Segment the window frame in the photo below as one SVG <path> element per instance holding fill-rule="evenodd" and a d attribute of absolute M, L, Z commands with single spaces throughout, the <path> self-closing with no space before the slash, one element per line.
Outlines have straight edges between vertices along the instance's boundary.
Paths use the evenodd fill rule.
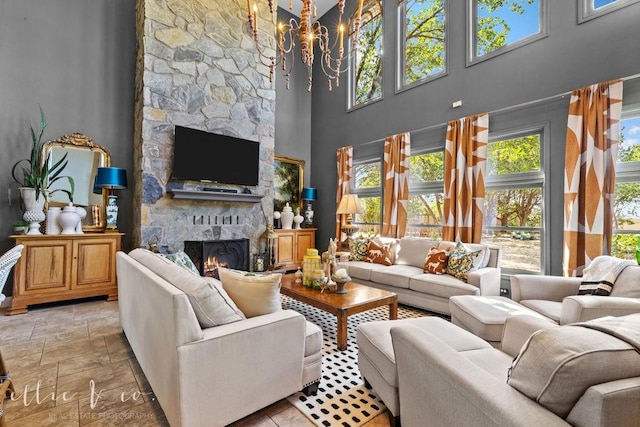
<path fill-rule="evenodd" d="M 616 184 L 621 183 L 640 183 L 640 161 L 624 162 L 620 162 L 616 161 L 615 165 L 616 179 Z M 623 108 L 622 115 L 622 119 L 633 117 L 640 117 L 640 104 L 634 104 Z M 640 231 L 631 229 L 625 230 L 621 230 L 614 228 L 612 230 L 612 235 L 621 234 L 640 234 Z"/>
<path fill-rule="evenodd" d="M 448 53 L 449 47 L 449 27 L 448 23 L 449 7 L 449 0 L 444 0 L 445 27 L 444 32 L 445 41 L 444 42 L 444 66 L 443 70 L 437 73 L 426 76 L 411 83 L 405 83 L 405 68 L 406 64 L 405 57 L 406 19 L 406 4 L 408 0 L 402 0 L 398 2 L 397 14 L 396 43 L 396 50 L 397 54 L 396 63 L 396 85 L 395 92 L 396 94 L 423 84 L 430 82 L 448 75 L 449 63 L 449 57 Z"/>
<path fill-rule="evenodd" d="M 548 37 L 548 27 L 549 25 L 547 0 L 540 0 L 539 22 L 540 24 L 539 32 L 531 35 L 512 43 L 508 44 L 481 56 L 476 56 L 477 44 L 476 28 L 477 14 L 477 0 L 467 0 L 467 55 L 466 66 L 468 67 L 496 57 L 520 48 L 545 38 Z"/>
<path fill-rule="evenodd" d="M 355 73 L 357 69 L 357 52 L 353 50 L 353 34 L 349 34 L 348 40 L 349 64 L 347 92 L 347 113 L 367 106 L 384 99 L 384 60 L 383 56 L 384 48 L 384 19 L 385 15 L 383 0 L 378 0 L 381 5 L 380 20 L 381 18 L 382 23 L 380 39 L 381 50 L 380 55 L 383 61 L 380 75 L 381 89 L 380 96 L 366 101 L 362 103 L 356 104 L 356 90 Z M 349 33 L 351 33 L 351 25 L 349 22 Z M 364 25 L 361 25 L 360 30 L 361 32 Z M 368 0 L 372 2 L 377 0 Z"/>
<path fill-rule="evenodd" d="M 593 0 L 578 0 L 578 24 L 581 24 L 618 10 L 633 4 L 640 2 L 640 0 L 617 0 L 613 3 L 601 7 L 597 9 L 593 7 Z"/>
<path fill-rule="evenodd" d="M 550 239 L 548 235 L 548 225 L 550 221 L 549 203 L 550 193 L 547 189 L 546 176 L 548 172 L 547 168 L 550 163 L 548 158 L 549 136 L 549 128 L 550 124 L 546 122 L 502 131 L 490 132 L 489 139 L 489 144 L 505 140 L 514 139 L 535 134 L 539 135 L 540 147 L 540 171 L 526 172 L 515 174 L 493 175 L 487 175 L 485 183 L 485 193 L 494 190 L 503 190 L 523 188 L 541 188 L 542 192 L 541 207 L 542 211 L 540 227 L 507 227 L 512 231 L 534 231 L 540 233 L 540 271 L 507 268 L 501 267 L 502 274 L 505 278 L 515 274 L 522 274 L 543 275 L 548 274 L 550 250 Z M 482 230 L 503 230 L 501 226 L 487 226 L 483 225 Z"/>
<path fill-rule="evenodd" d="M 444 178 L 440 181 L 433 181 L 418 183 L 412 183 L 409 180 L 409 197 L 418 194 L 433 194 L 440 193 L 444 194 Z M 410 157 L 418 156 L 428 154 L 442 153 L 444 161 L 445 150 L 444 147 L 431 147 L 428 148 L 413 150 Z M 442 233 L 443 224 L 436 225 L 422 224 L 418 224 L 407 222 L 406 226 L 407 229 L 412 228 L 429 229 L 436 228 L 440 228 L 440 236 Z"/>
<path fill-rule="evenodd" d="M 382 218 L 384 205 L 383 192 L 382 190 L 384 183 L 383 159 L 379 156 L 374 157 L 369 157 L 358 159 L 359 160 L 353 159 L 352 167 L 354 171 L 351 178 L 350 187 L 350 193 L 358 195 L 359 198 L 376 197 L 380 197 L 379 223 L 366 223 L 357 221 L 354 214 L 353 223 L 359 226 L 378 226 L 380 234 L 382 231 Z M 380 185 L 377 187 L 356 188 L 356 182 L 355 184 L 356 175 L 355 171 L 357 167 L 365 164 L 369 164 L 372 163 L 378 163 L 380 166 Z"/>

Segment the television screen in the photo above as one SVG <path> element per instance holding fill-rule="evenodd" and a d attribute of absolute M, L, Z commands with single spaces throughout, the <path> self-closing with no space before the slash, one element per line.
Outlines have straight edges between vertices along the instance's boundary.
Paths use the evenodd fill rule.
<path fill-rule="evenodd" d="M 228 184 L 252 186 L 258 185 L 259 158 L 259 142 L 232 137 L 179 126 L 175 126 L 174 155 L 173 160 L 172 179 L 181 180 L 189 180 Z"/>

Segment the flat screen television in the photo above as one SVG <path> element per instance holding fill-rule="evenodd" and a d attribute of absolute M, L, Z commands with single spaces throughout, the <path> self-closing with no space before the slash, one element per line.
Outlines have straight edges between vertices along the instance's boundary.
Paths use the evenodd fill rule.
<path fill-rule="evenodd" d="M 173 158 L 172 179 L 179 180 L 188 180 L 217 183 L 250 186 L 258 186 L 259 158 L 259 142 L 228 136 L 180 126 L 175 126 L 174 154 Z"/>

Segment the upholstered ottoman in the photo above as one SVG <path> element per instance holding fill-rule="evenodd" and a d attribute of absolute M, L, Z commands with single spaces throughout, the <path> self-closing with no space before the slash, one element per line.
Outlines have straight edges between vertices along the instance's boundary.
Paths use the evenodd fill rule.
<path fill-rule="evenodd" d="M 409 324 L 425 330 L 441 339 L 454 349 L 461 351 L 484 349 L 491 349 L 491 346 L 481 339 L 439 317 L 425 317 L 421 318 L 369 322 L 359 324 L 357 330 L 358 360 L 359 369 L 366 382 L 371 385 L 376 394 L 380 397 L 394 418 L 399 416 L 398 382 L 395 359 L 390 330 L 394 326 L 400 324 Z"/>
<path fill-rule="evenodd" d="M 307 395 L 315 394 L 318 388 L 322 373 L 322 331 L 320 327 L 308 321 L 306 323 L 306 332 L 303 365 L 303 381 L 304 387 L 303 392 Z"/>
<path fill-rule="evenodd" d="M 497 296 L 474 296 L 464 295 L 462 296 L 452 296 L 449 300 L 449 306 L 451 314 L 451 322 L 456 325 L 468 331 L 490 343 L 493 347 L 500 348 L 504 326 L 507 317 L 518 315 L 527 315 L 548 321 L 550 327 L 556 325 L 540 314 L 508 298 Z"/>

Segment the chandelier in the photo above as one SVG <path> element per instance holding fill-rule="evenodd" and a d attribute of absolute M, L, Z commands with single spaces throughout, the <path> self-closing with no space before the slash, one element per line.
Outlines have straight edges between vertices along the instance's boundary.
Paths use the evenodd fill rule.
<path fill-rule="evenodd" d="M 311 91 L 313 80 L 313 66 L 315 57 L 314 53 L 318 55 L 322 70 L 328 81 L 328 87 L 331 92 L 334 83 L 339 88 L 339 75 L 349 69 L 349 62 L 345 61 L 347 65 L 343 68 L 343 61 L 349 54 L 345 55 L 344 42 L 345 25 L 342 18 L 346 0 L 338 0 L 338 8 L 339 14 L 337 27 L 335 31 L 336 36 L 331 42 L 329 29 L 317 20 L 315 0 L 301 0 L 303 4 L 299 21 L 294 18 L 285 23 L 280 21 L 276 26 L 277 13 L 275 9 L 274 0 L 268 0 L 271 18 L 276 28 L 276 36 L 277 46 L 275 54 L 265 54 L 259 43 L 258 28 L 258 0 L 247 0 L 249 26 L 252 32 L 254 41 L 262 63 L 270 68 L 269 81 L 273 82 L 276 66 L 279 66 L 282 74 L 286 80 L 286 88 L 289 89 L 289 80 L 293 67 L 293 52 L 297 42 L 300 47 L 301 61 L 307 67 L 308 75 L 308 82 L 307 91 Z M 357 51 L 357 44 L 361 21 L 361 16 L 363 0 L 359 0 L 357 12 L 354 16 L 351 55 Z M 289 0 L 289 9 L 292 10 L 292 1 Z"/>

